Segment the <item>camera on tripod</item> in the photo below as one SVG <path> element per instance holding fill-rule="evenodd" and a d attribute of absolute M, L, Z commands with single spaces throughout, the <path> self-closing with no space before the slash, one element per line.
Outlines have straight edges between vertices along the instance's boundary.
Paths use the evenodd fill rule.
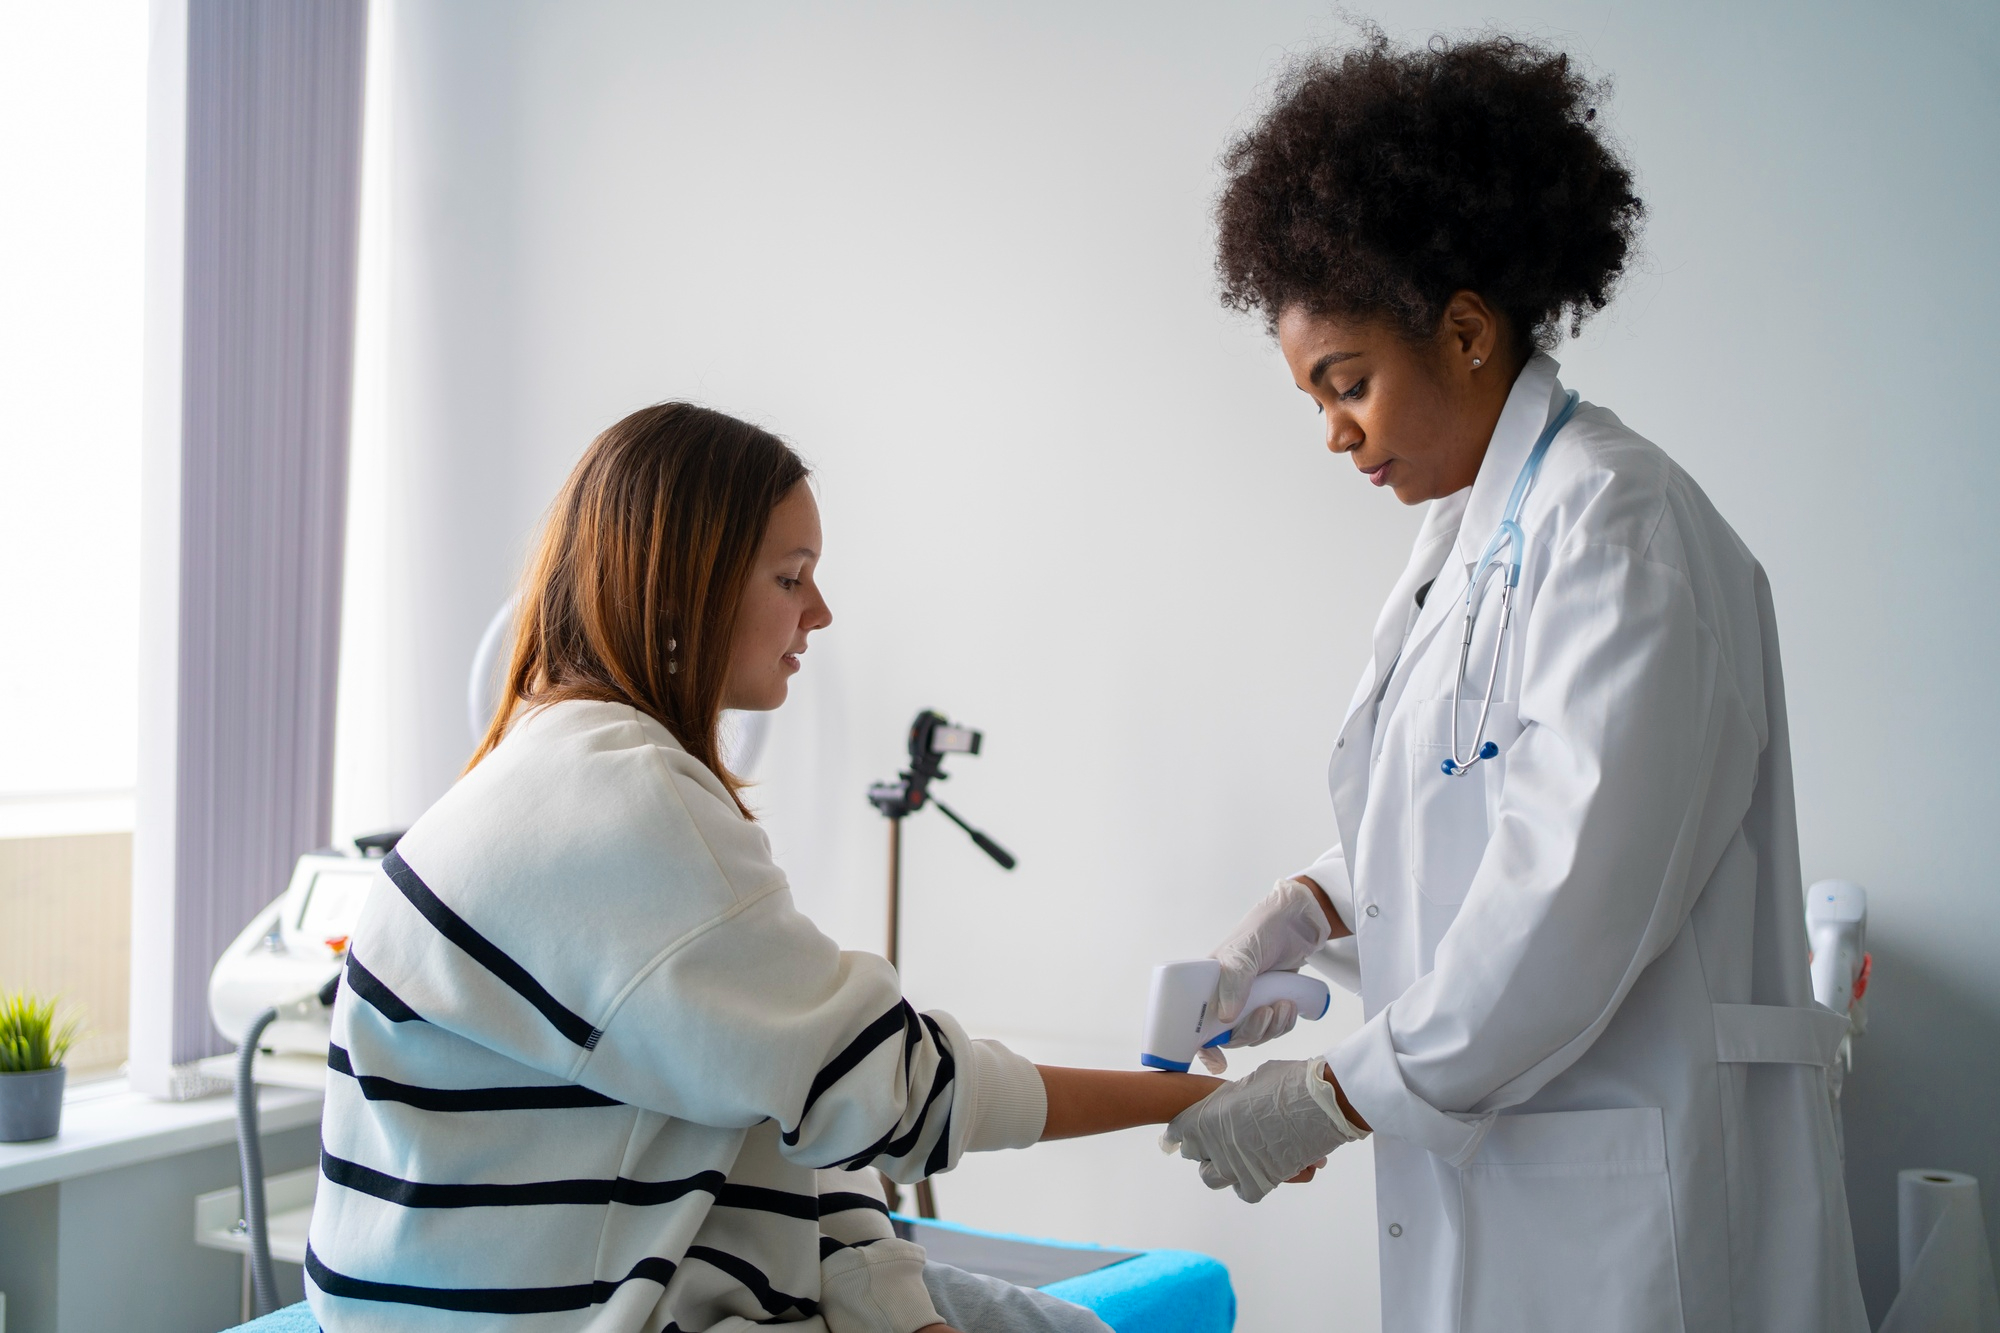
<path fill-rule="evenodd" d="M 978 755 L 983 733 L 951 722 L 934 710 L 924 710 L 913 720 L 908 743 L 910 766 L 895 782 L 875 784 L 869 789 L 869 800 L 891 821 L 893 826 L 929 802 L 968 834 L 975 844 L 1004 869 L 1012 870 L 1017 862 L 1011 853 L 974 827 L 929 792 L 929 783 L 948 779 L 942 768 L 943 756 L 954 753 Z"/>
<path fill-rule="evenodd" d="M 908 739 L 909 768 L 894 782 L 874 784 L 869 790 L 869 799 L 887 818 L 900 819 L 922 808 L 928 798 L 962 827 L 958 817 L 928 795 L 928 783 L 947 779 L 941 768 L 944 755 L 958 753 L 978 755 L 983 737 L 980 731 L 952 723 L 936 711 L 924 710 L 913 720 Z M 1010 869 L 1013 859 L 1003 853 L 994 858 Z"/>
<path fill-rule="evenodd" d="M 946 754 L 978 755 L 983 737 L 978 730 L 952 723 L 937 711 L 925 709 L 915 717 L 908 735 L 909 766 L 896 781 L 871 785 L 867 798 L 889 821 L 887 925 L 885 955 L 892 966 L 900 967 L 901 821 L 929 803 L 968 834 L 974 843 L 1004 869 L 1012 870 L 1017 862 L 1011 853 L 964 820 L 929 791 L 930 783 L 948 779 L 941 767 Z M 925 1178 L 916 1188 L 919 1215 L 927 1219 L 937 1217 L 931 1181 Z M 884 1178 L 894 1208 L 894 1185 Z"/>

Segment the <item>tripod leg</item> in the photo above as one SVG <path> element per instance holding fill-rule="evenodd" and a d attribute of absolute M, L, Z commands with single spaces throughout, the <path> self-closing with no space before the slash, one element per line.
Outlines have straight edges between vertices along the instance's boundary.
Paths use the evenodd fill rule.
<path fill-rule="evenodd" d="M 900 819 L 890 818 L 889 822 L 887 928 L 885 957 L 892 966 L 899 969 L 900 902 Z"/>
<path fill-rule="evenodd" d="M 899 967 L 900 919 L 900 819 L 890 818 L 889 823 L 887 947 L 885 955 L 892 967 Z M 937 1216 L 931 1182 L 927 1178 L 915 1186 L 918 1216 L 932 1220 Z M 900 1205 L 900 1190 L 884 1176 L 883 1181 L 893 1210 Z"/>

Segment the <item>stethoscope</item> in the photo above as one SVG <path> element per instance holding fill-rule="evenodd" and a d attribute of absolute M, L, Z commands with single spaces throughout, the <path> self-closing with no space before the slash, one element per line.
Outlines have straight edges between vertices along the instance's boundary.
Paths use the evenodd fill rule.
<path fill-rule="evenodd" d="M 1579 403 L 1579 394 L 1569 390 L 1564 407 L 1544 429 L 1516 479 L 1502 519 L 1479 562 L 1466 593 L 1460 664 L 1454 680 L 1451 757 L 1441 763 L 1442 772 L 1449 777 L 1463 776 L 1478 763 L 1498 756 L 1498 744 L 1484 739 L 1507 630 L 1511 622 L 1512 597 L 1520 577 L 1525 536 L 1518 522 L 1519 509 L 1555 436 L 1572 417 Z M 1501 564 L 1503 544 L 1506 551 L 1500 622 L 1470 757 L 1459 759 L 1459 723 L 1461 698 L 1480 599 L 1488 574 Z"/>

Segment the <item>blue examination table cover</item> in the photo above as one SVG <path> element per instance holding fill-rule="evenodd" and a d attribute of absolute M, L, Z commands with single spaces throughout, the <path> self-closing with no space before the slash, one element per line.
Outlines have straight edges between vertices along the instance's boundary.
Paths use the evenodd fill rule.
<path fill-rule="evenodd" d="M 1117 1333 L 1231 1333 L 1235 1320 L 1235 1298 L 1226 1267 L 1213 1257 L 1190 1251 L 1156 1250 L 1139 1252 L 1135 1257 L 1086 1274 L 1052 1283 L 1044 1291 L 1092 1310 Z M 320 1333 L 307 1305 L 301 1302 L 239 1328 L 231 1333 Z M 988 1232 L 933 1220 L 925 1225 L 999 1238 L 1071 1249 L 1101 1249 L 1105 1247 Z"/>

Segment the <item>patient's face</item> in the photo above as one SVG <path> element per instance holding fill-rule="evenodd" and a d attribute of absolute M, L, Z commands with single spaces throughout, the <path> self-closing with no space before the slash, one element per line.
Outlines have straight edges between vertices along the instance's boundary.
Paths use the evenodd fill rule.
<path fill-rule="evenodd" d="M 800 669 L 800 656 L 806 650 L 808 634 L 831 623 L 831 613 L 814 580 L 822 539 L 819 511 L 810 487 L 803 481 L 795 485 L 772 511 L 769 526 L 739 605 L 723 699 L 724 708 L 757 711 L 776 709 L 786 700 L 790 677 Z"/>

